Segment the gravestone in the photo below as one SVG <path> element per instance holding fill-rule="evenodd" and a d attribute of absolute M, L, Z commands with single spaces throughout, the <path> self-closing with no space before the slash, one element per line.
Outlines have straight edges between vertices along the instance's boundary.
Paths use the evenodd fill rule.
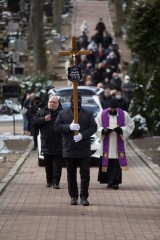
<path fill-rule="evenodd" d="M 2 138 L 1 137 L 0 135 L 0 153 L 9 153 L 10 152 L 4 142 Z"/>

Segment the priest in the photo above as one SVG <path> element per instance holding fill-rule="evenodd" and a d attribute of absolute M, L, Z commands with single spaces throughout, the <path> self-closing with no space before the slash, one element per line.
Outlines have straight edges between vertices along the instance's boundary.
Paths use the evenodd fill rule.
<path fill-rule="evenodd" d="M 98 128 L 96 135 L 97 135 L 101 142 L 100 149 L 100 163 L 98 177 L 98 181 L 101 183 L 108 183 L 107 187 L 114 189 L 119 189 L 119 186 L 122 182 L 122 169 L 127 170 L 128 166 L 126 157 L 125 148 L 125 139 L 130 136 L 133 131 L 135 126 L 133 121 L 127 112 L 119 108 L 118 107 L 118 102 L 116 98 L 112 97 L 109 102 L 108 108 L 103 110 L 97 115 L 96 120 Z"/>

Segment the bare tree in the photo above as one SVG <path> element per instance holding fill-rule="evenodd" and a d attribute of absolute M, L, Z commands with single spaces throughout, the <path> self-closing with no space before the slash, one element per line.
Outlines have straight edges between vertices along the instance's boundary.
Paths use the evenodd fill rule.
<path fill-rule="evenodd" d="M 57 31 L 57 32 L 61 33 L 62 18 L 61 16 L 65 6 L 64 7 L 65 3 L 64 5 L 64 0 L 54 0 L 54 25 Z"/>
<path fill-rule="evenodd" d="M 116 27 L 115 31 L 117 36 L 120 36 L 122 32 L 120 31 L 123 29 L 121 29 L 123 25 L 123 16 L 122 5 L 123 1 L 121 0 L 115 0 L 116 14 L 117 21 L 116 22 Z"/>
<path fill-rule="evenodd" d="M 43 12 L 44 4 L 44 0 L 31 0 L 30 19 L 30 28 L 29 32 L 30 38 L 30 43 L 34 44 L 33 45 L 34 57 L 35 70 L 38 71 L 43 72 L 41 71 L 46 71 L 47 66 L 47 62 L 45 44 L 44 31 L 43 18 L 44 10 Z"/>

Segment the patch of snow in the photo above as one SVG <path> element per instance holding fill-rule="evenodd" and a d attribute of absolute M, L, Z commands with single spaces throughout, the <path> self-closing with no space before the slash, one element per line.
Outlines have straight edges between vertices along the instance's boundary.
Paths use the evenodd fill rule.
<path fill-rule="evenodd" d="M 0 153 L 9 153 L 10 152 L 4 142 L 1 136 L 0 139 Z"/>
<path fill-rule="evenodd" d="M 13 115 L 0 115 L 0 122 L 11 121 L 13 121 Z M 14 117 L 16 121 L 20 121 L 24 119 L 23 118 L 22 114 L 14 114 Z"/>
<path fill-rule="evenodd" d="M 1 138 L 4 140 L 12 140 L 27 139 L 32 139 L 33 137 L 32 136 L 22 135 L 14 135 L 11 133 L 3 133 L 5 134 L 1 134 Z"/>
<path fill-rule="evenodd" d="M 23 139 L 22 140 L 26 139 L 30 139 L 34 138 L 32 136 L 22 135 L 14 135 L 10 133 L 3 133 L 5 134 L 1 134 L 0 137 L 0 154 L 4 154 L 11 153 L 10 149 L 9 151 L 8 149 L 4 142 L 4 140 L 19 140 Z"/>
<path fill-rule="evenodd" d="M 157 151 L 160 151 L 160 145 L 158 148 L 157 146 Z"/>
<path fill-rule="evenodd" d="M 1 150 L 0 148 L 0 154 L 4 154 L 11 153 L 11 151 L 7 149 L 6 149 Z"/>

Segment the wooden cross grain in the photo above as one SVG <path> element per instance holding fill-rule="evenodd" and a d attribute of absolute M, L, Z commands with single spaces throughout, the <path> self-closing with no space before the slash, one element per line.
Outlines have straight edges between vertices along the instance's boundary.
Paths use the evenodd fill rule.
<path fill-rule="evenodd" d="M 90 54 L 93 52 L 89 50 L 77 50 L 77 47 L 76 38 L 74 35 L 72 38 L 72 50 L 68 51 L 60 51 L 59 54 L 61 56 L 72 56 L 73 61 L 73 65 L 76 66 L 77 66 L 77 56 L 80 55 L 85 55 Z M 77 91 L 78 86 L 78 82 L 73 82 L 73 94 L 74 110 L 74 123 L 78 123 L 78 89 Z M 78 131 L 75 131 L 75 135 L 79 134 L 78 133 Z"/>

